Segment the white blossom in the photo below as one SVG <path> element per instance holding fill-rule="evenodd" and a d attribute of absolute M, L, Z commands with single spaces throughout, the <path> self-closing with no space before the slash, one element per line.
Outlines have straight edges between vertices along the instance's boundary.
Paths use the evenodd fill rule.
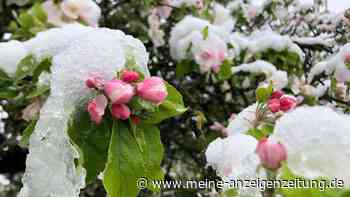
<path fill-rule="evenodd" d="M 71 19 L 76 20 L 80 19 L 85 22 L 89 25 L 95 27 L 99 26 L 98 25 L 98 21 L 101 16 L 101 10 L 97 4 L 94 1 L 90 0 L 63 0 L 62 5 L 61 3 L 61 8 L 65 16 Z"/>
<path fill-rule="evenodd" d="M 163 30 L 162 31 L 160 27 L 161 23 L 160 19 L 161 20 L 160 16 L 157 15 L 157 10 L 153 10 L 147 19 L 149 25 L 148 34 L 151 39 L 153 44 L 156 48 L 161 46 L 165 44 L 164 37 L 165 34 Z"/>
<path fill-rule="evenodd" d="M 98 27 L 98 21 L 101 16 L 101 10 L 95 2 L 91 0 L 64 0 L 60 3 L 56 3 L 52 0 L 47 0 L 41 5 L 47 14 L 49 23 L 56 26 L 64 26 L 68 24 L 77 23 L 81 20 L 88 25 L 94 27 Z"/>

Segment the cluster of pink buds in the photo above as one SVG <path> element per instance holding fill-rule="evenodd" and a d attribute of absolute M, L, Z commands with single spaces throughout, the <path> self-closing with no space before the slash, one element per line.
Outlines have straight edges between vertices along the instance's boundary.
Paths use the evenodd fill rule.
<path fill-rule="evenodd" d="M 280 168 L 281 166 L 281 162 L 285 161 L 287 158 L 287 153 L 286 149 L 284 145 L 280 143 L 276 143 L 271 141 L 266 138 L 260 140 L 257 146 L 256 151 L 260 159 L 262 166 L 270 170 L 276 170 Z"/>
<path fill-rule="evenodd" d="M 101 93 L 97 95 L 96 98 L 89 102 L 87 109 L 90 115 L 92 121 L 93 121 L 97 124 L 101 123 L 103 116 L 108 105 L 108 99 L 110 102 L 110 109 L 112 116 L 116 119 L 125 120 L 131 117 L 132 122 L 136 124 L 140 122 L 140 118 L 132 114 L 128 104 L 133 97 L 137 96 L 145 100 L 154 104 L 154 105 L 158 105 L 164 101 L 168 95 L 166 86 L 164 82 L 161 78 L 157 77 L 151 77 L 147 78 L 142 81 L 139 79 L 141 78 L 140 73 L 135 71 L 125 70 L 120 73 L 119 78 L 111 79 L 113 80 L 107 81 L 103 80 L 99 75 L 93 75 L 89 76 L 85 82 L 87 87 L 96 90 Z"/>
<path fill-rule="evenodd" d="M 293 96 L 289 95 L 285 95 L 282 91 L 274 91 L 268 101 L 268 107 L 271 112 L 275 113 L 280 111 L 287 112 L 295 108 L 297 104 L 297 99 Z"/>

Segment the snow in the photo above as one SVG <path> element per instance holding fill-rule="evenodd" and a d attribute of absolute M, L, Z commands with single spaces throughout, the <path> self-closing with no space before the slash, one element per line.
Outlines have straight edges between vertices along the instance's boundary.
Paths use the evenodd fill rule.
<path fill-rule="evenodd" d="M 293 41 L 299 43 L 299 44 L 308 45 L 322 45 L 327 47 L 331 46 L 332 42 L 332 38 L 328 37 L 330 36 L 326 34 L 322 34 L 316 37 L 296 37 L 292 38 Z"/>
<path fill-rule="evenodd" d="M 277 70 L 275 66 L 268 62 L 262 60 L 258 60 L 256 61 L 248 64 L 244 64 L 234 67 L 231 68 L 233 74 L 235 74 L 239 72 L 247 72 L 255 74 L 259 74 L 261 73 L 266 75 L 266 81 L 267 83 L 272 82 L 273 85 L 275 90 L 278 90 L 283 88 L 287 86 L 288 84 L 288 77 L 287 72 L 283 71 Z"/>
<path fill-rule="evenodd" d="M 230 122 L 227 128 L 228 133 L 229 135 L 233 135 L 239 133 L 243 133 L 247 131 L 252 128 L 253 128 L 253 124 L 252 123 L 256 118 L 256 114 L 257 104 L 254 104 L 246 108 L 242 111 L 231 121 Z"/>
<path fill-rule="evenodd" d="M 336 79 L 340 82 L 345 82 L 350 81 L 350 70 L 346 67 L 345 62 L 346 55 L 350 54 L 350 43 L 347 44 L 340 48 L 339 52 L 331 57 L 327 60 L 322 62 L 320 62 L 313 67 L 311 68 L 308 81 L 312 81 L 314 77 L 324 72 L 329 75 L 333 73 L 334 71 L 334 75 Z"/>
<path fill-rule="evenodd" d="M 312 180 L 319 177 L 327 177 L 330 179 L 337 178 L 345 181 L 345 186 L 350 187 L 350 171 L 344 170 L 347 169 L 350 164 L 350 132 L 349 134 L 350 127 L 349 123 L 350 119 L 349 115 L 340 114 L 327 107 L 317 106 L 319 107 L 300 107 L 289 113 L 287 113 L 278 120 L 275 126 L 274 134 L 270 138 L 285 145 L 288 153 L 288 165 L 291 170 L 298 175 L 301 175 Z"/>
<path fill-rule="evenodd" d="M 290 52 L 293 52 L 299 55 L 300 59 L 304 59 L 304 54 L 300 48 L 287 36 L 282 36 L 277 33 L 270 30 L 262 30 L 264 31 L 259 31 L 253 32 L 251 36 L 248 38 L 252 40 L 249 45 L 249 49 L 252 53 L 256 53 L 265 51 L 268 49 L 273 49 L 277 51 L 281 51 L 286 50 Z"/>
<path fill-rule="evenodd" d="M 61 43 L 59 47 L 54 46 L 48 47 L 47 51 L 42 47 L 46 44 L 41 42 L 39 54 L 55 54 L 53 58 L 51 81 L 51 93 L 46 102 L 41 110 L 39 119 L 33 134 L 30 139 L 29 152 L 26 163 L 26 171 L 23 178 L 23 187 L 20 193 L 19 197 L 28 197 L 32 196 L 39 197 L 79 197 L 80 188 L 84 188 L 85 170 L 80 167 L 76 167 L 73 160 L 78 157 L 77 151 L 70 143 L 69 138 L 66 132 L 67 126 L 67 122 L 75 107 L 83 98 L 88 96 L 89 91 L 85 86 L 84 82 L 89 73 L 97 73 L 106 78 L 112 78 L 117 71 L 123 68 L 127 57 L 134 57 L 136 62 L 143 69 L 145 76 L 149 75 L 147 67 L 148 55 L 144 46 L 140 41 L 117 30 L 85 28 L 89 33 L 76 37 L 68 43 Z M 51 32 L 43 32 L 40 36 L 48 42 L 54 43 L 57 38 L 59 43 L 63 39 L 57 36 Z M 33 45 L 33 51 L 38 51 Z M 58 32 L 66 29 L 57 30 Z"/>
<path fill-rule="evenodd" d="M 77 24 L 72 25 L 68 25 L 63 28 L 52 28 L 47 31 L 38 33 L 36 37 L 33 38 L 28 41 L 24 42 L 25 47 L 27 48 L 28 52 L 34 55 L 38 58 L 43 58 L 49 56 L 54 56 L 70 45 L 72 40 L 74 40 L 94 29 L 92 28 Z"/>
<path fill-rule="evenodd" d="M 231 180 L 240 180 L 251 179 L 256 177 L 256 171 L 260 162 L 259 157 L 255 154 L 255 150 L 258 142 L 254 137 L 247 135 L 238 133 L 230 136 L 224 139 L 219 138 L 210 143 L 206 151 L 206 157 L 208 165 L 213 167 L 217 172 L 217 173 L 222 179 L 226 181 Z"/>
<path fill-rule="evenodd" d="M 0 69 L 4 70 L 7 74 L 13 75 L 16 71 L 17 65 L 20 61 L 22 59 L 27 55 L 27 50 L 24 45 L 23 43 L 14 40 L 14 41 L 5 42 L 1 42 L 0 45 Z"/>

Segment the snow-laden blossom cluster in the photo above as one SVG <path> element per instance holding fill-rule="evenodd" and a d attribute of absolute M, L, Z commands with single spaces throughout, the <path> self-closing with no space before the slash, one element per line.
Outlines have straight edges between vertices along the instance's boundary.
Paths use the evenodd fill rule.
<path fill-rule="evenodd" d="M 213 11 L 215 18 L 213 23 L 210 23 L 209 21 L 191 16 L 187 16 L 172 28 L 171 35 L 169 42 L 171 55 L 175 60 L 183 60 L 189 58 L 194 59 L 200 67 L 200 71 L 204 73 L 212 70 L 217 72 L 221 65 L 228 55 L 228 50 L 227 45 L 229 34 L 233 27 L 233 21 L 227 10 L 217 3 Z"/>
<path fill-rule="evenodd" d="M 98 21 L 101 16 L 101 10 L 95 2 L 91 0 L 64 0 L 60 3 L 56 3 L 55 1 L 51 0 L 47 0 L 41 5 L 47 14 L 49 23 L 56 26 L 63 26 L 72 23 L 82 22 L 90 26 L 97 27 L 98 25 Z"/>
<path fill-rule="evenodd" d="M 142 43 L 130 36 L 127 36 L 120 31 L 105 29 L 94 29 L 77 25 L 73 25 L 62 28 L 54 29 L 41 33 L 36 37 L 19 45 L 19 47 L 24 46 L 29 49 L 28 52 L 40 57 L 45 54 L 53 56 L 51 71 L 51 93 L 40 112 L 40 118 L 30 139 L 29 153 L 26 164 L 27 168 L 23 180 L 23 187 L 19 196 L 23 197 L 32 196 L 37 196 L 70 197 L 79 195 L 80 188 L 84 187 L 85 170 L 81 168 L 77 168 L 74 161 L 78 156 L 76 151 L 69 141 L 69 138 L 65 132 L 68 120 L 76 105 L 85 97 L 89 95 L 89 89 L 85 87 L 86 76 L 94 72 L 98 73 L 103 78 L 113 78 L 113 72 L 122 69 L 129 58 L 133 58 L 140 71 L 145 77 L 149 77 L 147 66 L 148 56 Z M 16 68 L 16 64 L 5 65 L 12 69 Z M 12 61 L 17 62 L 16 58 L 12 56 Z"/>
<path fill-rule="evenodd" d="M 259 105 L 254 104 L 239 113 L 235 119 L 231 121 L 227 129 L 228 137 L 224 139 L 215 139 L 207 148 L 206 154 L 208 165 L 211 165 L 224 180 L 234 180 L 243 176 L 246 178 L 266 178 L 257 167 L 261 165 L 268 169 L 278 169 L 282 163 L 279 162 L 286 160 L 290 169 L 296 174 L 309 179 L 314 179 L 322 177 L 326 177 L 330 180 L 336 178 L 344 180 L 346 187 L 349 187 L 350 179 L 348 174 L 342 170 L 350 163 L 349 156 L 349 152 L 347 148 L 350 144 L 347 123 L 349 116 L 337 112 L 327 107 L 310 107 L 302 106 L 290 112 L 278 115 L 274 129 L 269 139 L 261 139 L 259 142 L 249 134 L 249 130 L 260 125 L 259 120 Z M 241 196 L 250 196 L 261 195 L 241 188 L 239 192 Z M 283 99 L 280 92 L 276 92 L 271 96 L 270 101 L 279 97 Z M 293 100 L 293 104 L 285 105 L 292 108 L 296 105 Z"/>

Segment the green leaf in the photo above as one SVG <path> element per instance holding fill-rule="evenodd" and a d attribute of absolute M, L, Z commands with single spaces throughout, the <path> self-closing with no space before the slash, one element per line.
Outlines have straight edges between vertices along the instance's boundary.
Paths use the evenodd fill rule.
<path fill-rule="evenodd" d="M 157 107 L 156 105 L 150 102 L 145 100 L 140 97 L 133 97 L 129 105 L 133 112 L 133 114 L 137 115 L 140 111 L 144 111 L 146 110 L 148 112 L 155 112 Z"/>
<path fill-rule="evenodd" d="M 137 180 L 140 178 L 145 178 L 148 180 L 163 180 L 163 173 L 160 166 L 164 150 L 160 140 L 160 132 L 156 126 L 148 124 L 141 123 L 135 127 L 129 127 L 125 122 L 115 121 L 113 125 L 112 132 L 108 154 L 108 160 L 104 174 L 104 178 L 103 182 L 107 192 L 110 197 L 123 197 L 136 196 L 139 190 L 137 187 Z M 147 187 L 154 191 L 158 191 L 160 189 L 148 183 Z"/>
<path fill-rule="evenodd" d="M 218 78 L 221 80 L 225 80 L 229 79 L 232 75 L 231 68 L 232 62 L 228 60 L 225 60 L 221 66 L 220 67 L 220 71 L 218 73 Z"/>
<path fill-rule="evenodd" d="M 146 117 L 145 122 L 153 124 L 156 124 L 166 119 L 179 115 L 183 113 L 188 110 L 184 107 L 184 105 L 182 95 L 172 86 L 168 83 L 166 83 L 168 94 L 167 98 L 166 99 L 163 103 L 159 105 L 158 109 L 153 113 Z"/>
<path fill-rule="evenodd" d="M 43 23 L 46 23 L 47 21 L 47 14 L 43 9 L 41 4 L 40 3 L 36 3 L 32 8 L 31 11 L 32 15 L 36 17 L 38 19 Z"/>
<path fill-rule="evenodd" d="M 3 88 L 5 89 L 1 89 L 0 92 L 0 98 L 3 99 L 13 99 L 18 96 L 19 93 L 15 90 L 10 88 Z"/>
<path fill-rule="evenodd" d="M 209 33 L 209 26 L 206 26 L 202 31 L 203 38 L 205 41 L 208 37 Z"/>
<path fill-rule="evenodd" d="M 163 180 L 164 175 L 161 169 L 161 162 L 163 158 L 164 150 L 162 143 L 161 145 L 160 133 L 159 129 L 154 125 L 146 124 L 142 123 L 136 126 L 135 136 L 137 140 L 141 146 L 141 150 L 143 158 L 145 165 L 145 174 L 140 176 L 146 177 L 149 180 Z M 156 192 L 160 189 L 149 183 L 148 188 Z"/>
<path fill-rule="evenodd" d="M 103 183 L 105 188 L 107 192 L 109 197 L 136 197 L 138 192 L 137 184 L 137 180 L 145 175 L 145 165 L 143 159 L 143 155 L 138 146 L 138 143 L 133 135 L 132 131 L 128 127 L 126 124 L 120 121 L 114 121 L 112 129 L 112 133 L 109 146 L 108 153 L 108 159 L 104 173 Z"/>
<path fill-rule="evenodd" d="M 32 120 L 23 132 L 22 137 L 19 144 L 22 148 L 24 148 L 28 147 L 29 143 L 30 136 L 31 136 L 35 128 L 37 121 L 38 120 Z"/>
<path fill-rule="evenodd" d="M 24 12 L 20 14 L 18 20 L 18 21 L 22 27 L 28 29 L 35 25 L 34 18 L 34 17 L 29 14 L 25 12 Z"/>
<path fill-rule="evenodd" d="M 33 70 L 36 64 L 36 63 L 35 59 L 33 55 L 28 55 L 21 60 L 17 66 L 17 69 L 15 75 L 15 80 L 18 81 L 26 77 L 27 76 L 31 76 L 33 74 Z"/>
<path fill-rule="evenodd" d="M 271 95 L 273 91 L 273 89 L 271 85 L 269 85 L 269 86 L 265 88 L 266 87 L 261 87 L 256 90 L 256 100 L 261 103 L 263 103 L 267 102 L 267 101 Z"/>
<path fill-rule="evenodd" d="M 46 85 L 44 85 L 39 87 L 38 87 L 33 91 L 29 94 L 28 94 L 26 98 L 30 99 L 36 97 L 43 95 L 49 92 L 50 90 L 50 86 Z"/>
<path fill-rule="evenodd" d="M 194 65 L 195 63 L 191 60 L 185 60 L 181 61 L 176 64 L 176 68 L 175 73 L 176 71 L 176 77 L 179 78 L 180 78 L 190 73 L 194 70 Z"/>
<path fill-rule="evenodd" d="M 12 79 L 8 76 L 8 75 L 4 70 L 0 68 L 0 81 L 8 81 Z"/>
<path fill-rule="evenodd" d="M 71 116 L 68 126 L 68 134 L 72 142 L 78 149 L 80 154 L 80 158 L 79 163 L 87 170 L 86 182 L 89 183 L 95 180 L 96 176 L 104 170 L 107 159 L 108 149 L 110 139 L 112 123 L 113 122 L 109 116 L 105 115 L 103 121 L 98 125 L 91 121 L 88 113 L 85 109 L 84 104 L 82 104 L 77 107 L 77 111 Z"/>
<path fill-rule="evenodd" d="M 350 68 L 350 63 L 346 63 L 346 66 L 349 70 Z"/>

